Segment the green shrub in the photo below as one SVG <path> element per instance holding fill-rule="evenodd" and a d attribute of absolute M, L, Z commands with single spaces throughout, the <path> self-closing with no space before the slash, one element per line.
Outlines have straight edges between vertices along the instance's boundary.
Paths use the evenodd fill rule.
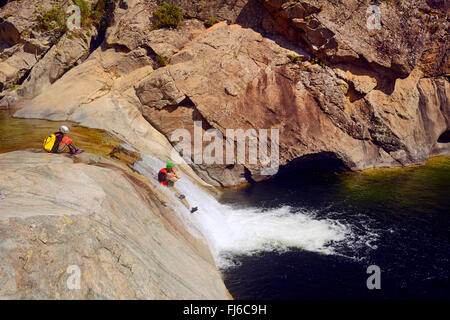
<path fill-rule="evenodd" d="M 322 61 L 317 57 L 309 57 L 308 60 L 312 65 L 317 64 L 323 68 L 327 67 L 326 66 L 324 62 Z"/>
<path fill-rule="evenodd" d="M 290 54 L 286 56 L 291 60 L 292 63 L 301 62 L 304 60 L 301 56 L 293 55 Z"/>
<path fill-rule="evenodd" d="M 208 28 L 219 22 L 216 18 L 212 17 L 211 17 L 204 21 L 205 28 L 206 27 Z"/>
<path fill-rule="evenodd" d="M 159 55 L 156 56 L 156 60 L 159 66 L 162 67 L 167 66 L 169 64 L 167 58 L 165 56 L 157 54 Z"/>
<path fill-rule="evenodd" d="M 53 31 L 60 34 L 64 33 L 67 29 L 66 24 L 67 15 L 63 7 L 57 4 L 56 6 L 46 11 L 43 11 L 38 19 L 38 29 L 41 31 Z"/>
<path fill-rule="evenodd" d="M 316 57 L 308 57 L 308 58 L 290 54 L 286 56 L 291 60 L 292 63 L 307 61 L 311 63 L 312 64 L 318 64 L 322 67 L 325 68 L 326 66 L 324 62 L 318 59 L 320 58 Z"/>
<path fill-rule="evenodd" d="M 318 63 L 319 59 L 316 57 L 309 57 L 308 61 L 312 64 L 314 64 Z"/>
<path fill-rule="evenodd" d="M 81 22 L 82 26 L 88 26 L 92 24 L 99 24 L 101 20 L 106 14 L 109 6 L 112 0 L 98 0 L 93 8 L 91 9 L 87 0 L 72 0 L 74 4 L 80 8 L 81 18 Z"/>
<path fill-rule="evenodd" d="M 82 23 L 88 19 L 89 19 L 90 14 L 90 10 L 88 2 L 85 0 L 73 0 L 73 3 L 79 7 L 80 8 L 81 16 L 81 21 Z"/>
<path fill-rule="evenodd" d="M 159 6 L 153 13 L 153 20 L 155 29 L 166 28 L 175 28 L 181 24 L 182 20 L 182 10 L 180 7 L 166 3 L 162 4 L 164 5 Z"/>

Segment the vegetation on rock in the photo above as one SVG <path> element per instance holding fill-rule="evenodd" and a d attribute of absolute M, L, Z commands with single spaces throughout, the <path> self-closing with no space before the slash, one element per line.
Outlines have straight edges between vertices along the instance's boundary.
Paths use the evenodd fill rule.
<path fill-rule="evenodd" d="M 296 55 L 291 54 L 287 55 L 287 56 L 293 64 L 294 63 L 307 61 L 311 63 L 312 65 L 317 64 L 324 68 L 326 66 L 324 62 L 318 59 L 320 58 L 316 57 L 304 57 Z"/>
<path fill-rule="evenodd" d="M 42 6 L 39 7 L 39 11 L 42 12 L 38 18 L 38 24 L 36 29 L 40 31 L 47 32 L 51 31 L 59 35 L 63 34 L 67 30 L 66 21 L 68 17 L 67 13 L 66 13 L 64 8 L 60 5 L 57 5 L 48 10 L 43 10 Z"/>
<path fill-rule="evenodd" d="M 208 28 L 219 22 L 216 18 L 212 17 L 211 17 L 204 21 L 205 28 L 206 27 Z"/>
<path fill-rule="evenodd" d="M 155 29 L 166 28 L 176 28 L 181 24 L 182 20 L 182 10 L 180 7 L 166 3 L 162 4 L 164 5 L 159 6 L 153 13 L 153 20 Z"/>
<path fill-rule="evenodd" d="M 33 29 L 43 32 L 51 32 L 58 36 L 60 36 L 67 31 L 67 19 L 71 16 L 66 11 L 66 7 L 58 4 L 48 10 L 43 10 L 42 5 L 36 10 L 40 13 L 38 17 L 38 25 Z M 81 27 L 87 27 L 93 24 L 98 25 L 100 24 L 102 20 L 106 15 L 108 7 L 112 0 L 99 0 L 92 10 L 89 6 L 87 0 L 72 0 L 74 4 L 80 8 L 81 18 Z"/>
<path fill-rule="evenodd" d="M 82 26 L 88 26 L 94 24 L 98 25 L 103 17 L 105 16 L 108 8 L 112 0 L 99 0 L 94 7 L 91 9 L 88 4 L 87 0 L 73 0 L 74 4 L 80 8 L 81 14 L 81 22 Z"/>
<path fill-rule="evenodd" d="M 291 60 L 292 63 L 301 62 L 305 61 L 306 59 L 307 58 L 296 55 L 295 55 L 290 54 L 286 56 Z"/>
<path fill-rule="evenodd" d="M 159 66 L 159 67 L 163 67 L 168 65 L 169 63 L 166 57 L 162 55 L 158 55 L 160 54 L 156 55 L 156 60 Z"/>

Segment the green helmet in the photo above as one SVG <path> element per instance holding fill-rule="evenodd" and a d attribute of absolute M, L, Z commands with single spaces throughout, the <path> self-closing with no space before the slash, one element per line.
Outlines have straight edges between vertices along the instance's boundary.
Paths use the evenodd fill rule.
<path fill-rule="evenodd" d="M 166 166 L 167 169 L 172 169 L 174 166 L 174 164 L 172 163 L 168 163 Z"/>

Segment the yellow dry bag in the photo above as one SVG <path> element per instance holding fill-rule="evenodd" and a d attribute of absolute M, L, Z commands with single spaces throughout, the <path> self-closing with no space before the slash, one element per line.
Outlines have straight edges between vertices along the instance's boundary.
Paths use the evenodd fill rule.
<path fill-rule="evenodd" d="M 46 138 L 45 139 L 43 144 L 43 148 L 48 152 L 54 153 L 58 151 L 57 150 L 59 145 L 59 143 L 62 139 L 62 135 L 60 134 L 52 134 Z"/>

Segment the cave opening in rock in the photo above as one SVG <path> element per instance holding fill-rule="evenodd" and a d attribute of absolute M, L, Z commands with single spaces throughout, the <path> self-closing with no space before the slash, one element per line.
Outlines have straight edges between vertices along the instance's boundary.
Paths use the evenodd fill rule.
<path fill-rule="evenodd" d="M 437 142 L 442 143 L 449 143 L 450 141 L 450 130 L 446 130 L 445 132 L 440 135 L 437 141 Z"/>
<path fill-rule="evenodd" d="M 349 170 L 349 167 L 333 152 L 321 152 L 313 154 L 309 154 L 295 159 L 289 163 L 283 166 L 281 165 L 276 177 L 288 175 L 294 175 L 298 173 L 323 171 L 332 172 L 336 172 Z"/>

